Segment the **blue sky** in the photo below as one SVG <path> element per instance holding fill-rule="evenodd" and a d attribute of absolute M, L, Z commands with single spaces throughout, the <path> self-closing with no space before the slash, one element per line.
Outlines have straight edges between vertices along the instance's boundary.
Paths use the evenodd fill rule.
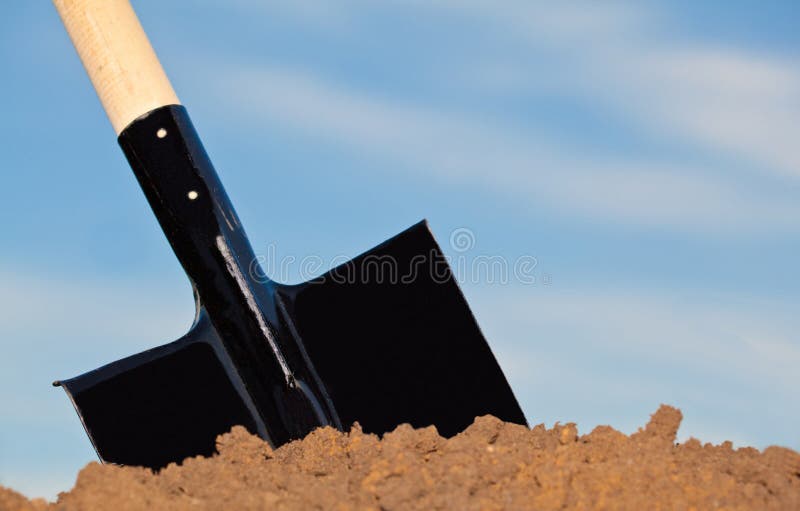
<path fill-rule="evenodd" d="M 482 256 L 535 257 L 535 284 L 467 279 L 461 284 L 531 423 L 576 421 L 584 432 L 601 423 L 634 432 L 662 402 L 680 407 L 686 416 L 678 436 L 761 447 L 776 443 L 800 450 L 800 314 L 800 273 L 796 263 L 800 240 L 800 56 L 797 1 L 541 2 L 518 0 L 419 0 L 171 1 L 139 0 L 134 3 L 183 103 L 187 105 L 258 253 L 284 258 L 353 256 L 425 217 L 450 257 L 472 259 Z M 0 6 L 0 63 L 3 69 L 4 121 L 0 127 L 5 172 L 0 214 L 5 219 L 0 264 L 0 483 L 47 498 L 71 487 L 78 469 L 94 455 L 67 398 L 49 383 L 179 337 L 192 321 L 191 291 L 116 144 L 113 132 L 50 3 L 16 2 Z M 475 243 L 463 253 L 448 243 L 455 229 L 468 229 Z M 285 277 L 299 279 L 296 267 Z"/>

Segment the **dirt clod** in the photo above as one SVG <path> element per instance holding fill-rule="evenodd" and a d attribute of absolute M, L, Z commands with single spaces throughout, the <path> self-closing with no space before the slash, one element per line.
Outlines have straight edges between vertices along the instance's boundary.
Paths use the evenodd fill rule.
<path fill-rule="evenodd" d="M 92 462 L 82 470 L 72 491 L 61 494 L 52 508 L 65 510 L 224 509 L 317 510 L 525 510 L 529 509 L 768 510 L 800 510 L 800 453 L 774 446 L 761 452 L 752 448 L 733 449 L 729 441 L 716 447 L 693 439 L 681 444 L 674 444 L 682 416 L 678 409 L 663 405 L 639 431 L 629 437 L 605 425 L 581 437 L 575 424 L 528 428 L 503 422 L 493 417 L 480 417 L 465 431 L 452 439 L 441 438 L 433 427 L 417 429 L 404 425 L 380 438 L 363 432 L 357 423 L 348 434 L 324 427 L 305 438 L 274 450 L 239 426 L 216 440 L 219 454 L 211 458 L 191 458 L 154 474 L 145 468 L 105 466 Z M 43 501 L 28 501 L 11 490 L 0 488 L 0 510 L 44 510 Z"/>

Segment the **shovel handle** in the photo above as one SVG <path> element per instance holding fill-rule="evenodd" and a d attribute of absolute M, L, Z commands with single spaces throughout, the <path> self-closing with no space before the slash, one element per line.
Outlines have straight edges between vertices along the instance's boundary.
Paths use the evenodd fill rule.
<path fill-rule="evenodd" d="M 178 99 L 133 9 L 128 0 L 52 0 L 88 74 L 117 135 L 121 133 L 133 120 L 150 111 L 163 106 L 181 104 Z"/>

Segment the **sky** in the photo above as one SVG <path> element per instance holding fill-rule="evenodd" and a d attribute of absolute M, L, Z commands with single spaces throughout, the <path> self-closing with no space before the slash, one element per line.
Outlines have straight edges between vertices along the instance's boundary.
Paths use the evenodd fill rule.
<path fill-rule="evenodd" d="M 503 260 L 510 270 L 505 279 L 467 270 L 459 283 L 531 423 L 577 422 L 582 433 L 604 423 L 631 434 L 663 403 L 678 406 L 685 416 L 678 437 L 762 448 L 778 444 L 800 450 L 800 269 L 800 143 L 800 5 L 795 1 L 718 1 L 542 2 L 531 0 L 298 0 L 136 1 L 132 2 L 184 105 L 188 108 L 258 254 L 280 261 L 329 260 L 357 255 L 425 217 L 454 267 L 472 268 L 479 260 Z M 0 124 L 4 232 L 0 253 L 0 483 L 32 496 L 52 498 L 73 486 L 78 469 L 96 457 L 68 398 L 50 383 L 175 339 L 184 334 L 194 317 L 191 290 L 116 144 L 114 134 L 50 2 L 7 2 L 0 6 L 0 53 L 4 122 Z M 275 278 L 296 283 L 309 275 L 296 263 Z"/>

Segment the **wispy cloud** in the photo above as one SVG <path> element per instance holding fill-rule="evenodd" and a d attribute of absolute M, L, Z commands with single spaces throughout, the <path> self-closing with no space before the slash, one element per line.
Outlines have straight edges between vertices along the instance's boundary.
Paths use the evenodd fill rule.
<path fill-rule="evenodd" d="M 721 369 L 736 375 L 737 379 L 765 386 L 790 389 L 800 385 L 800 375 L 793 369 L 800 364 L 800 342 L 795 334 L 797 323 L 792 312 L 792 304 L 777 301 L 711 296 L 690 298 L 641 291 L 602 293 L 590 290 L 552 291 L 538 293 L 512 294 L 504 298 L 494 297 L 493 318 L 503 317 L 527 324 L 531 332 L 548 325 L 565 325 L 591 332 L 603 348 L 616 352 L 636 353 L 643 357 L 656 357 L 659 361 L 706 368 L 710 359 L 715 362 L 711 372 Z M 574 318 L 580 318 L 580 325 L 574 324 Z M 515 329 L 516 335 L 526 329 Z"/>
<path fill-rule="evenodd" d="M 526 133 L 490 126 L 464 112 L 443 111 L 431 106 L 345 87 L 321 76 L 291 69 L 262 67 L 258 69 L 238 69 L 226 74 L 219 96 L 233 102 L 240 116 L 271 121 L 309 136 L 337 142 L 358 153 L 387 158 L 420 171 L 425 177 L 482 187 L 521 201 L 536 200 L 568 214 L 586 215 L 621 222 L 694 231 L 725 230 L 782 230 L 794 226 L 800 208 L 792 202 L 778 200 L 772 195 L 761 194 L 723 177 L 711 175 L 697 168 L 683 168 L 670 163 L 648 161 L 577 158 L 545 134 Z"/>
<path fill-rule="evenodd" d="M 193 303 L 189 286 L 184 287 L 185 296 L 175 297 L 176 290 L 157 282 L 129 282 L 124 279 L 74 278 L 23 269 L 18 272 L 0 272 L 3 285 L 0 291 L 3 331 L 8 335 L 38 336 L 57 346 L 60 338 L 77 336 L 108 337 L 107 348 L 112 351 L 131 349 L 131 345 L 147 347 L 147 343 L 162 343 L 171 341 L 186 332 L 192 320 Z"/>
<path fill-rule="evenodd" d="M 796 133 L 800 132 L 800 68 L 796 63 L 775 58 L 753 55 L 743 51 L 702 47 L 668 50 L 648 55 L 632 55 L 626 67 L 630 70 L 638 70 L 638 88 L 627 86 L 636 101 L 642 124 L 652 123 L 654 129 L 662 128 L 670 134 L 749 161 L 762 171 L 800 179 L 800 149 L 795 140 Z"/>
<path fill-rule="evenodd" d="M 685 409 L 687 419 L 682 429 L 682 437 L 694 436 L 706 441 L 739 440 L 740 445 L 759 445 L 755 439 L 766 437 L 797 449 L 797 416 L 785 406 L 794 400 L 793 393 L 800 381 L 796 368 L 800 361 L 800 342 L 792 303 L 721 295 L 686 296 L 639 290 L 599 292 L 591 289 L 558 290 L 541 288 L 524 292 L 489 293 L 484 288 L 471 300 L 478 317 L 514 387 L 520 390 L 526 412 L 533 421 L 566 419 L 577 415 L 587 428 L 603 422 L 603 413 L 625 414 L 618 427 L 635 428 L 649 408 L 666 401 Z"/>
<path fill-rule="evenodd" d="M 633 158 L 627 153 L 596 155 L 588 149 L 583 157 L 575 157 L 575 144 L 566 148 L 542 125 L 537 132 L 484 119 L 470 111 L 443 111 L 413 98 L 388 97 L 377 91 L 353 88 L 320 74 L 281 68 L 235 69 L 224 96 L 237 98 L 243 113 L 271 119 L 314 136 L 334 140 L 362 154 L 378 154 L 420 169 L 431 177 L 472 184 L 552 206 L 567 214 L 587 215 L 620 222 L 695 231 L 782 231 L 796 228 L 798 208 L 792 198 L 780 193 L 782 179 L 800 177 L 800 147 L 793 138 L 800 130 L 800 62 L 795 59 L 674 36 L 668 12 L 640 3 L 551 2 L 507 1 L 501 7 L 488 0 L 435 0 L 387 3 L 385 8 L 422 11 L 464 24 L 464 31 L 479 30 L 481 38 L 493 42 L 511 41 L 502 61 L 482 62 L 482 55 L 456 59 L 469 65 L 459 75 L 467 86 L 498 85 L 501 93 L 535 94 L 544 87 L 604 106 L 631 124 L 630 129 L 670 140 L 706 155 L 699 161 L 663 156 Z M 354 19 L 365 9 L 374 16 L 380 8 L 355 0 L 323 4 L 340 18 Z M 743 166 L 755 176 L 769 176 L 757 186 L 736 174 Z M 545 68 L 531 64 L 531 52 L 548 55 Z"/>
<path fill-rule="evenodd" d="M 529 48 L 545 49 L 562 58 L 561 65 L 546 69 L 546 74 L 566 88 L 591 95 L 629 113 L 641 127 L 725 154 L 747 160 L 762 171 L 800 178 L 800 147 L 794 141 L 794 135 L 800 131 L 800 60 L 781 55 L 764 54 L 749 49 L 675 37 L 671 20 L 665 11 L 655 9 L 649 4 L 626 2 L 602 3 L 580 1 L 559 3 L 515 1 L 504 2 L 502 9 L 493 2 L 482 0 L 465 1 L 441 0 L 417 4 L 491 21 L 498 38 L 513 37 L 527 44 Z M 531 83 L 542 80 L 542 70 L 527 67 L 524 51 L 516 55 L 519 73 L 515 80 Z"/>

